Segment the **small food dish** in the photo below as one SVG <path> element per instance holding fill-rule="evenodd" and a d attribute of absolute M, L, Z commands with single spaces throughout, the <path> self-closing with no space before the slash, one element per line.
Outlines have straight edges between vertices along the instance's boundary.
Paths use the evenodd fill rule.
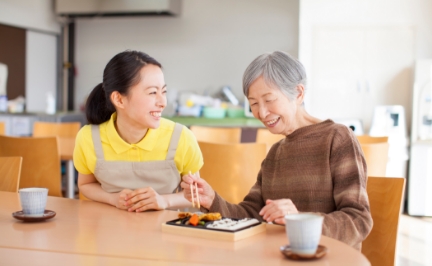
<path fill-rule="evenodd" d="M 203 116 L 206 118 L 224 118 L 226 115 L 226 109 L 222 108 L 206 107 L 204 107 L 203 112 Z"/>
<path fill-rule="evenodd" d="M 19 211 L 12 213 L 12 216 L 16 219 L 21 220 L 27 222 L 35 222 L 44 221 L 52 218 L 56 216 L 56 212 L 49 210 L 45 210 L 43 215 L 41 216 L 32 216 L 26 215 L 22 212 L 24 211 Z"/>
<path fill-rule="evenodd" d="M 305 255 L 293 253 L 291 250 L 291 248 L 289 245 L 285 245 L 280 247 L 280 251 L 288 258 L 294 260 L 313 260 L 321 258 L 327 254 L 327 247 L 320 245 L 319 245 L 315 254 L 313 255 Z"/>
<path fill-rule="evenodd" d="M 245 117 L 244 109 L 242 108 L 228 108 L 227 111 L 227 116 L 231 118 L 240 118 Z"/>

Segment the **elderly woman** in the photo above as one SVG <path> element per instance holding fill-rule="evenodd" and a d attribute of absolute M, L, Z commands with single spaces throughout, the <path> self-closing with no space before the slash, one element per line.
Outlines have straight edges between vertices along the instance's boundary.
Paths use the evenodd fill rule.
<path fill-rule="evenodd" d="M 185 198 L 191 201 L 190 183 L 197 182 L 202 211 L 220 212 L 225 217 L 239 218 L 252 217 L 269 222 L 284 224 L 284 215 L 301 212 L 315 212 L 324 216 L 323 229 L 322 234 L 340 240 L 360 250 L 362 242 L 370 232 L 373 223 L 371 218 L 366 186 L 367 177 L 366 166 L 362 151 L 352 131 L 344 125 L 336 124 L 330 119 L 322 121 L 308 114 L 304 107 L 306 76 L 304 68 L 300 62 L 284 52 L 278 51 L 270 54 L 264 54 L 255 59 L 247 68 L 243 77 L 243 89 L 251 107 L 254 116 L 258 119 L 274 134 L 282 134 L 287 137 L 274 144 L 263 162 L 255 184 L 241 203 L 231 204 L 219 196 L 204 179 L 191 175 L 184 175 L 181 186 L 185 189 Z"/>

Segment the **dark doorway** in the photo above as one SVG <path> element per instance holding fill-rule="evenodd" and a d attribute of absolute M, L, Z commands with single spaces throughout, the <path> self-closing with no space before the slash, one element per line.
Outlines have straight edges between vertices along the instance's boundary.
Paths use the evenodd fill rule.
<path fill-rule="evenodd" d="M 0 62 L 7 65 L 8 69 L 8 75 L 6 87 L 7 89 L 7 96 L 9 100 L 21 96 L 26 97 L 25 93 L 26 79 L 26 30 L 0 24 Z"/>

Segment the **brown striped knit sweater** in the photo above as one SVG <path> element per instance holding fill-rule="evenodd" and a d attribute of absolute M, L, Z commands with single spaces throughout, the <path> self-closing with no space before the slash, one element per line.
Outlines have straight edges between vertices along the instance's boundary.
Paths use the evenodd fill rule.
<path fill-rule="evenodd" d="M 331 120 L 327 120 L 320 123 L 298 129 L 279 142 L 274 144 L 263 162 L 255 184 L 243 201 L 237 205 L 229 203 L 220 197 L 217 193 L 209 211 L 214 212 L 220 212 L 223 216 L 235 218 L 253 217 L 262 220 L 259 211 L 264 207 L 266 199 L 291 199 L 299 212 L 317 212 L 324 216 L 323 235 L 337 239 L 359 250 L 361 249 L 361 243 L 371 231 L 373 222 L 370 213 L 368 196 L 366 190 L 367 175 L 366 170 L 366 165 L 361 148 L 353 132 L 345 126 L 335 123 Z"/>

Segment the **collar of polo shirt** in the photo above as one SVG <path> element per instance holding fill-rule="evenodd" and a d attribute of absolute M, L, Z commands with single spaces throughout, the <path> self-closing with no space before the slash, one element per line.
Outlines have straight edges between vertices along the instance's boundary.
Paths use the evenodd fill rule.
<path fill-rule="evenodd" d="M 152 151 L 156 144 L 158 138 L 157 129 L 153 129 L 149 128 L 144 138 L 139 142 L 135 144 L 130 144 L 124 141 L 120 136 L 115 128 L 114 123 L 116 119 L 116 113 L 113 113 L 108 123 L 106 129 L 107 131 L 107 135 L 111 145 L 115 151 L 115 152 L 119 154 L 125 152 L 133 147 L 137 147 L 144 150 Z"/>

